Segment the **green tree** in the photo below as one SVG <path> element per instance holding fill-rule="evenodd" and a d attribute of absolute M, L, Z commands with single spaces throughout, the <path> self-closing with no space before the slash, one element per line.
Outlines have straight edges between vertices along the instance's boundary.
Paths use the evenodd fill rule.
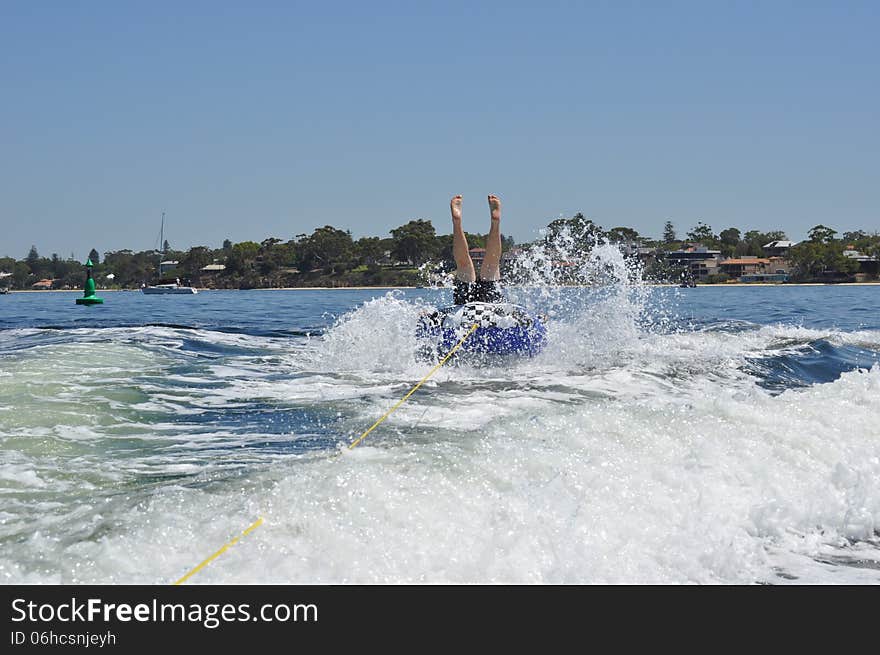
<path fill-rule="evenodd" d="M 38 263 L 40 259 L 36 246 L 32 245 L 25 260 L 27 264 L 32 270 Z"/>
<path fill-rule="evenodd" d="M 866 255 L 880 258 L 880 233 L 868 234 L 860 230 L 854 233 L 850 232 L 844 234 L 842 241 L 848 246 L 852 245 L 858 251 Z M 853 234 L 859 234 L 863 235 L 857 238 L 852 238 Z"/>
<path fill-rule="evenodd" d="M 810 241 L 827 244 L 833 241 L 837 232 L 829 227 L 820 224 L 813 227 L 808 233 L 808 237 Z"/>
<path fill-rule="evenodd" d="M 104 262 L 104 270 L 115 275 L 114 283 L 122 287 L 136 287 L 155 278 L 158 274 L 155 251 L 144 251 L 136 253 L 127 250 L 114 251 L 105 253 Z"/>
<path fill-rule="evenodd" d="M 252 241 L 245 241 L 233 245 L 227 259 L 227 268 L 230 273 L 241 274 L 245 274 L 253 268 L 258 253 L 260 249 L 260 245 Z"/>
<path fill-rule="evenodd" d="M 55 282 L 53 287 L 63 289 L 81 287 L 85 276 L 82 263 L 72 259 L 61 259 L 58 255 L 53 253 L 50 265 L 50 273 L 52 278 Z"/>
<path fill-rule="evenodd" d="M 450 263 L 454 263 L 453 248 L 453 235 L 451 234 L 436 235 L 435 241 L 434 250 L 438 259 L 442 262 Z"/>
<path fill-rule="evenodd" d="M 673 224 L 669 219 L 664 223 L 663 238 L 664 243 L 671 244 L 677 241 L 677 237 L 675 229 Z"/>
<path fill-rule="evenodd" d="M 53 265 L 52 260 L 39 256 L 36 247 L 32 245 L 24 261 L 32 275 L 38 279 L 49 277 L 53 275 Z M 57 253 L 55 256 L 57 260 Z"/>
<path fill-rule="evenodd" d="M 741 241 L 741 233 L 739 229 L 731 227 L 721 231 L 719 235 L 719 240 L 722 244 L 735 247 Z"/>
<path fill-rule="evenodd" d="M 184 274 L 189 278 L 198 278 L 201 274 L 201 269 L 209 264 L 213 262 L 212 250 L 204 246 L 195 246 L 190 249 L 180 261 L 180 267 Z"/>
<path fill-rule="evenodd" d="M 824 280 L 838 278 L 843 275 L 849 275 L 857 271 L 859 267 L 858 262 L 843 254 L 844 248 L 843 242 L 830 236 L 834 231 L 824 226 L 818 226 L 810 231 L 811 238 L 798 244 L 792 248 L 789 254 L 789 258 L 795 270 L 795 278 L 803 280 Z"/>
<path fill-rule="evenodd" d="M 844 232 L 841 238 L 846 244 L 854 244 L 865 239 L 865 238 L 869 236 L 867 233 L 862 230 L 856 230 L 854 231 L 848 231 Z"/>
<path fill-rule="evenodd" d="M 100 264 L 100 257 L 98 251 L 94 248 L 92 248 L 89 253 L 88 257 L 92 262 L 96 266 Z M 73 257 L 70 258 L 73 259 Z"/>
<path fill-rule="evenodd" d="M 13 285 L 15 288 L 22 289 L 29 286 L 37 279 L 31 272 L 30 268 L 27 263 L 23 261 L 18 261 L 15 265 L 12 278 Z"/>
<path fill-rule="evenodd" d="M 721 231 L 719 235 L 720 249 L 724 257 L 732 257 L 741 240 L 741 234 L 739 229 L 732 227 Z"/>
<path fill-rule="evenodd" d="M 641 238 L 639 234 L 635 229 L 627 227 L 614 227 L 607 232 L 607 238 L 611 241 L 617 243 L 637 243 L 641 241 Z"/>
<path fill-rule="evenodd" d="M 297 243 L 297 255 L 299 268 L 303 271 L 310 271 L 320 268 L 326 273 L 350 270 L 353 247 L 353 242 L 350 232 L 341 230 L 327 225 L 315 230 L 310 236 L 301 238 Z"/>
<path fill-rule="evenodd" d="M 787 235 L 782 231 L 775 231 L 763 232 L 756 230 L 751 230 L 746 232 L 741 241 L 736 245 L 735 252 L 736 256 L 742 256 L 747 255 L 752 256 L 763 257 L 764 253 L 763 246 L 774 241 L 785 240 Z"/>
<path fill-rule="evenodd" d="M 469 248 L 485 248 L 488 234 L 472 233 L 465 231 L 465 235 Z"/>
<path fill-rule="evenodd" d="M 694 242 L 698 242 L 708 247 L 715 246 L 718 242 L 718 238 L 713 232 L 711 227 L 700 220 L 697 225 L 686 235 L 688 241 Z"/>
<path fill-rule="evenodd" d="M 435 256 L 435 240 L 436 232 L 430 220 L 416 219 L 390 231 L 393 241 L 392 254 L 396 259 L 411 262 L 414 266 L 419 266 Z"/>
<path fill-rule="evenodd" d="M 270 237 L 261 242 L 258 258 L 260 272 L 265 275 L 274 275 L 278 273 L 280 269 L 285 268 L 294 264 L 296 260 L 296 246 L 295 242 L 284 242 L 280 239 L 274 237 Z"/>
<path fill-rule="evenodd" d="M 382 240 L 377 237 L 364 237 L 357 240 L 354 244 L 354 256 L 359 264 L 373 265 L 383 258 L 385 250 L 382 243 Z"/>

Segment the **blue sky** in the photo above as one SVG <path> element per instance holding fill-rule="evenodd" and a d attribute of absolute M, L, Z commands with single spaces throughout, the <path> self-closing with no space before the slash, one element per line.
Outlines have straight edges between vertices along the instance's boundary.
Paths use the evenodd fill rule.
<path fill-rule="evenodd" d="M 156 247 L 161 212 L 167 212 L 166 238 L 178 248 L 276 236 L 284 240 L 326 224 L 351 230 L 354 236 L 381 235 L 413 218 L 431 219 L 440 232 L 449 232 L 448 198 L 463 193 L 466 230 L 488 230 L 487 193 L 497 193 L 504 203 L 503 231 L 519 241 L 531 240 L 549 220 L 581 211 L 606 227 L 625 225 L 655 237 L 670 218 L 681 235 L 702 219 L 714 228 L 781 229 L 797 240 L 820 221 L 839 229 L 880 230 L 880 3 L 876 2 L 403 2 L 40 2 L 3 0 L 0 6 L 0 254 L 22 258 L 33 243 L 43 255 Z"/>

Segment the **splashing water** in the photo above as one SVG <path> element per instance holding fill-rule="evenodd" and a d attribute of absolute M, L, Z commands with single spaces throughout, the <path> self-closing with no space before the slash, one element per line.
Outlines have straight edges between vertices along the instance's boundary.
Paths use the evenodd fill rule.
<path fill-rule="evenodd" d="M 537 364 L 565 361 L 580 367 L 613 359 L 630 350 L 645 334 L 668 332 L 672 323 L 671 312 L 662 298 L 657 298 L 643 279 L 641 263 L 637 259 L 625 257 L 618 246 L 597 239 L 586 249 L 567 227 L 556 232 L 552 241 L 545 240 L 522 252 L 511 262 L 508 274 L 517 283 L 505 286 L 505 293 L 510 301 L 522 306 L 534 314 L 548 317 L 549 347 L 536 360 Z M 323 365 L 328 368 L 346 370 L 351 365 L 358 369 L 375 367 L 377 371 L 420 371 L 414 354 L 419 350 L 413 327 L 420 313 L 431 307 L 423 301 L 407 302 L 398 292 L 381 299 L 373 300 L 341 318 L 324 336 Z M 506 364 L 527 368 L 536 363 L 506 359 Z M 449 276 L 436 276 L 433 281 L 449 283 Z M 423 272 L 435 270 L 431 265 L 424 265 Z M 488 360 L 470 358 L 484 366 Z"/>

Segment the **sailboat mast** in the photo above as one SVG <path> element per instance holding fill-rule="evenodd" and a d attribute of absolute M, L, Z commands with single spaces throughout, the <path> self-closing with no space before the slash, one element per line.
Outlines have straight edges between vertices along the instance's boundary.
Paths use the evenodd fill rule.
<path fill-rule="evenodd" d="M 164 226 L 165 212 L 162 212 L 160 232 L 160 249 L 163 256 L 165 255 L 164 238 Z"/>

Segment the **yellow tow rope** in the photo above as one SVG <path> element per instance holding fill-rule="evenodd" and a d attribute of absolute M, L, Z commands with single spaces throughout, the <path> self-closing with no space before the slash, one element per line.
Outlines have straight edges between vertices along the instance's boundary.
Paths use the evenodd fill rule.
<path fill-rule="evenodd" d="M 368 429 L 349 445 L 347 449 L 353 449 L 371 432 L 395 411 L 449 360 L 452 355 L 461 347 L 464 342 L 480 325 L 475 323 L 469 330 L 430 372 L 426 375 L 399 401 L 380 418 Z M 244 537 L 248 535 L 263 523 L 263 519 L 259 518 L 240 535 L 234 538 L 182 577 L 173 583 L 173 585 L 181 585 L 237 543 Z"/>
<path fill-rule="evenodd" d="M 174 586 L 182 584 L 209 564 L 215 559 L 227 551 L 231 547 L 238 543 L 240 539 L 249 534 L 263 523 L 263 519 L 259 518 L 240 535 L 234 538 L 182 577 L 173 583 Z"/>
<path fill-rule="evenodd" d="M 469 336 L 480 326 L 476 322 L 470 329 L 446 355 L 430 372 L 426 375 L 400 400 L 359 437 L 348 446 L 349 451 L 354 448 L 371 432 L 396 410 L 435 373 L 439 370 L 460 347 Z"/>

